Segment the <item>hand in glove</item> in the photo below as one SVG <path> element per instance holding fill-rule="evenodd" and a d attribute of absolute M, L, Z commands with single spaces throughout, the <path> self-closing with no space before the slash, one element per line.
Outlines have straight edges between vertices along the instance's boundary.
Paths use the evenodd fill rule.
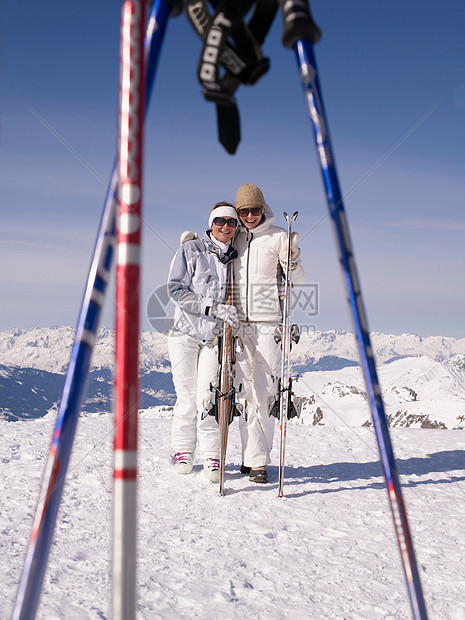
<path fill-rule="evenodd" d="M 301 254 L 301 251 L 297 244 L 300 238 L 299 234 L 294 231 L 291 235 L 291 268 L 293 271 L 296 267 Z M 287 265 L 287 246 L 282 249 L 279 257 L 280 263 L 283 269 L 286 269 Z"/>
<path fill-rule="evenodd" d="M 181 246 L 186 242 L 191 240 L 198 239 L 198 234 L 190 231 L 185 231 L 181 234 L 180 239 L 180 246 Z"/>
<path fill-rule="evenodd" d="M 237 310 L 235 306 L 224 304 L 216 303 L 211 309 L 210 313 L 215 316 L 222 320 L 231 326 L 231 327 L 236 328 L 239 326 L 239 320 L 237 314 Z"/>

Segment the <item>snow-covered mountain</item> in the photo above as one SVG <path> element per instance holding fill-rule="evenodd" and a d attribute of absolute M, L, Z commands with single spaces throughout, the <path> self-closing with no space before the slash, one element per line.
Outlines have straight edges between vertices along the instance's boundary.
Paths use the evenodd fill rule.
<path fill-rule="evenodd" d="M 14 329 L 0 332 L 0 364 L 16 366 L 23 368 L 32 368 L 60 374 L 66 373 L 75 336 L 75 329 L 70 327 L 43 328 Z M 141 372 L 152 370 L 170 371 L 167 352 L 167 338 L 158 332 L 148 331 L 142 333 L 141 340 L 140 358 Z M 114 331 L 104 327 L 99 330 L 92 361 L 92 370 L 112 369 L 114 360 Z"/>
<path fill-rule="evenodd" d="M 441 362 L 457 355 L 465 353 L 465 338 L 459 339 L 447 337 L 434 336 L 422 337 L 412 334 L 391 335 L 374 332 L 371 336 L 372 345 L 375 351 L 377 363 L 388 363 L 402 358 L 426 356 L 436 361 Z M 355 365 L 358 361 L 358 355 L 354 336 L 352 332 L 341 330 L 332 330 L 327 332 L 316 332 L 303 333 L 294 353 L 294 363 L 307 367 L 312 364 L 319 370 L 334 370 L 338 368 L 330 368 L 332 358 L 338 358 L 335 362 L 335 366 L 342 364 L 344 360 L 351 361 L 347 365 Z"/>
<path fill-rule="evenodd" d="M 391 362 L 377 365 L 379 373 L 386 413 L 391 426 L 454 429 L 465 428 L 465 355 L 459 355 L 442 362 L 438 362 L 426 356 L 404 358 Z M 351 426 L 371 426 L 371 415 L 367 401 L 362 373 L 360 367 L 350 367 L 335 371 L 313 372 L 304 373 L 294 385 L 295 393 L 303 397 L 303 405 L 300 423 L 307 424 L 337 426 L 344 424 Z"/>
<path fill-rule="evenodd" d="M 0 418 L 11 420 L 42 417 L 50 411 L 56 411 L 61 395 L 76 331 L 70 327 L 16 329 L 0 332 Z M 141 408 L 145 409 L 157 406 L 172 406 L 175 401 L 174 390 L 167 353 L 166 337 L 155 332 L 146 332 L 142 335 L 140 354 Z M 84 414 L 109 412 L 111 408 L 114 355 L 114 331 L 103 327 L 99 332 L 88 379 L 87 398 L 81 410 Z"/>
<path fill-rule="evenodd" d="M 420 337 L 412 334 L 394 335 L 374 333 L 372 337 L 387 414 L 392 426 L 417 426 L 425 428 L 465 428 L 465 339 L 445 338 L 436 336 Z M 367 402 L 353 334 L 342 330 L 304 333 L 292 352 L 293 368 L 301 377 L 294 383 L 295 393 L 303 398 L 302 416 L 296 424 L 337 426 L 371 425 L 371 416 Z M 69 327 L 17 329 L 0 332 L 0 416 L 8 420 L 41 417 L 50 411 L 55 411 L 59 401 L 74 339 L 74 329 Z M 166 336 L 149 331 L 141 333 L 140 356 L 142 400 L 141 409 L 170 409 L 175 399 L 167 351 Z M 84 414 L 107 412 L 111 410 L 112 374 L 114 359 L 114 331 L 103 327 L 99 332 L 89 375 L 88 396 L 82 410 Z"/>

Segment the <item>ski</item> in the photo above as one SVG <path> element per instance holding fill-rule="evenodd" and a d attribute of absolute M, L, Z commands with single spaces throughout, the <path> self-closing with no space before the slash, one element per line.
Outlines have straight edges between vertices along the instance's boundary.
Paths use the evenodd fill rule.
<path fill-rule="evenodd" d="M 281 335 L 281 372 L 278 395 L 279 401 L 279 421 L 280 437 L 279 460 L 278 485 L 278 497 L 283 497 L 283 493 L 287 423 L 288 417 L 291 409 L 290 405 L 291 399 L 292 380 L 290 374 L 290 366 L 291 332 L 292 328 L 291 323 L 292 301 L 292 272 L 291 259 L 292 251 L 291 242 L 292 228 L 299 212 L 295 212 L 290 218 L 285 211 L 283 214 L 287 223 L 287 255 L 284 273 L 284 284 L 283 315 Z"/>
<path fill-rule="evenodd" d="M 311 16 L 309 4 L 304 0 L 289 0 L 281 4 L 284 25 L 282 40 L 286 47 L 294 50 L 299 70 L 309 116 L 313 125 L 315 140 L 327 199 L 329 214 L 332 222 L 352 316 L 358 349 L 366 386 L 382 466 L 395 530 L 414 619 L 425 620 L 427 615 L 420 578 L 404 503 L 382 398 L 360 286 L 341 192 L 322 97 L 313 46 L 319 40 L 321 33 Z"/>
<path fill-rule="evenodd" d="M 214 415 L 219 425 L 219 457 L 220 462 L 219 473 L 219 491 L 220 495 L 225 495 L 225 469 L 229 427 L 235 417 L 240 415 L 236 402 L 236 389 L 234 385 L 234 368 L 236 353 L 236 347 L 240 345 L 240 339 L 233 335 L 233 329 L 228 323 L 224 321 L 221 336 L 217 338 L 215 344 L 218 348 L 219 369 L 218 374 L 218 386 L 210 389 L 215 392 L 215 404 L 209 414 Z M 232 288 L 233 266 L 231 261 L 228 265 L 227 280 L 227 304 L 232 304 Z M 240 385 L 237 391 L 242 390 Z"/>
<path fill-rule="evenodd" d="M 225 495 L 225 473 L 226 457 L 231 410 L 232 371 L 232 327 L 225 322 L 223 326 L 223 332 L 221 344 L 221 361 L 219 379 L 218 406 L 219 417 L 220 451 L 219 494 Z"/>

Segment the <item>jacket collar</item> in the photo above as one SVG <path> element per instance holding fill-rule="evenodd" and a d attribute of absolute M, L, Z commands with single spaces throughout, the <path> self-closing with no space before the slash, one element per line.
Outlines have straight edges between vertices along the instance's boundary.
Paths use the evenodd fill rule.
<path fill-rule="evenodd" d="M 229 244 L 225 253 L 211 238 L 211 230 L 206 230 L 204 241 L 208 252 L 215 254 L 220 262 L 226 264 L 235 259 L 239 255 L 235 249 L 232 245 L 232 243 Z"/>

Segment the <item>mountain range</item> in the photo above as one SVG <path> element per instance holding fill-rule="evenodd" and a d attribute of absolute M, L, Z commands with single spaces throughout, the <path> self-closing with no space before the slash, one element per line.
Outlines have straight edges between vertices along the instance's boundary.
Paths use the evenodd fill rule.
<path fill-rule="evenodd" d="M 465 429 L 465 338 L 461 339 L 436 336 L 420 337 L 413 334 L 398 335 L 375 333 L 371 335 L 389 425 L 429 428 Z M 340 426 L 371 426 L 371 418 L 353 333 L 342 330 L 302 333 L 300 341 L 292 350 L 292 369 L 299 377 L 292 387 L 303 403 L 299 420 L 292 420 L 293 424 Z M 48 414 L 56 415 L 74 340 L 74 329 L 70 327 L 14 329 L 0 332 L 0 419 L 11 420 L 39 418 Z M 167 350 L 166 336 L 155 331 L 143 331 L 140 340 L 140 362 L 141 408 L 148 415 L 169 415 L 175 402 L 175 396 Z M 114 356 L 114 331 L 107 328 L 100 328 L 88 378 L 87 396 L 81 411 L 82 415 L 107 413 L 111 411 Z"/>

